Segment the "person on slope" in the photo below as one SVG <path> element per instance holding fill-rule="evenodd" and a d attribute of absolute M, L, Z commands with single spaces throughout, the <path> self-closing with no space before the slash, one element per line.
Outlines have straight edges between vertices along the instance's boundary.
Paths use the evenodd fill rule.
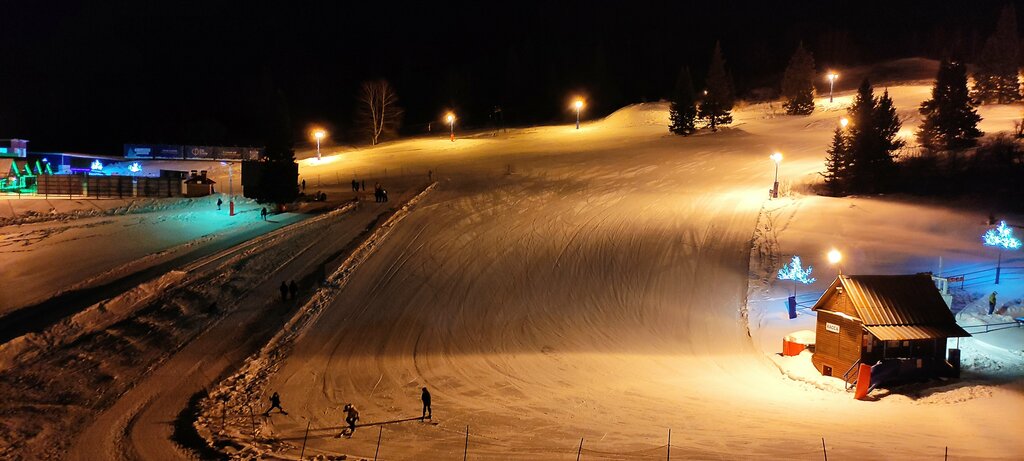
<path fill-rule="evenodd" d="M 221 198 L 218 198 L 217 203 L 217 209 L 218 211 L 221 210 L 221 205 L 222 207 L 223 202 Z"/>
<path fill-rule="evenodd" d="M 282 301 L 286 301 L 288 299 L 289 289 L 289 288 L 286 282 L 282 281 L 282 282 L 279 288 L 281 295 L 281 297 Z"/>
<path fill-rule="evenodd" d="M 356 427 L 356 423 L 359 419 L 359 412 L 352 403 L 345 405 L 344 410 L 346 414 L 345 422 L 348 424 L 348 435 L 351 436 L 354 431 Z"/>
<path fill-rule="evenodd" d="M 287 415 L 288 413 L 281 407 L 279 394 L 275 391 L 269 399 L 271 406 L 264 412 L 264 416 L 267 417 L 269 416 L 271 411 L 276 407 L 282 414 Z"/>
<path fill-rule="evenodd" d="M 431 399 L 431 395 L 426 387 L 423 387 L 422 390 L 421 398 L 423 405 L 423 409 L 421 418 L 421 422 L 424 418 L 428 419 L 432 419 Z"/>
<path fill-rule="evenodd" d="M 989 301 L 989 306 L 988 315 L 992 315 L 994 312 L 996 306 L 997 300 L 997 293 L 998 292 L 994 291 L 990 294 Z"/>

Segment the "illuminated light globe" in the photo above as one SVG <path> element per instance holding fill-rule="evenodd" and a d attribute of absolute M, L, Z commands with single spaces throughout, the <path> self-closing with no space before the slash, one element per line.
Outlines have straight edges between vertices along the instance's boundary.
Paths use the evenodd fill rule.
<path fill-rule="evenodd" d="M 139 173 L 142 169 L 141 165 L 137 162 L 133 162 L 128 166 L 128 170 L 133 173 Z"/>
<path fill-rule="evenodd" d="M 999 285 L 1001 270 L 1001 255 L 1003 250 L 1014 250 L 1019 249 L 1022 245 L 1021 241 L 1013 236 L 1013 229 L 1006 225 L 1005 221 L 1000 221 L 1000 225 L 993 229 L 990 229 L 982 236 L 985 246 L 993 246 L 999 249 L 995 278 L 995 284 Z"/>

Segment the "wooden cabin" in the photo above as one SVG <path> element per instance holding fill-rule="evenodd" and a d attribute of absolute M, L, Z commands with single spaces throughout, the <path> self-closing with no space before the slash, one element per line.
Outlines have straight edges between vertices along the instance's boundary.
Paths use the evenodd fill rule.
<path fill-rule="evenodd" d="M 817 313 L 816 342 L 812 362 L 822 375 L 853 379 L 855 365 L 862 363 L 872 366 L 887 364 L 892 374 L 898 374 L 903 377 L 950 376 L 959 372 L 959 356 L 953 357 L 956 363 L 950 364 L 946 357 L 947 338 L 971 336 L 958 325 L 928 273 L 913 275 L 874 275 L 854 276 L 840 275 L 821 296 L 812 309 Z"/>

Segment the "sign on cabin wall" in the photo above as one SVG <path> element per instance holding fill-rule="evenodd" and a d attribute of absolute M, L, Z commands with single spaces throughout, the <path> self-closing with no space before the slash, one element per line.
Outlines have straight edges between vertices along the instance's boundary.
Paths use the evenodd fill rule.
<path fill-rule="evenodd" d="M 827 331 L 835 333 L 839 333 L 840 331 L 840 327 L 839 325 L 828 322 L 826 322 L 825 327 Z"/>

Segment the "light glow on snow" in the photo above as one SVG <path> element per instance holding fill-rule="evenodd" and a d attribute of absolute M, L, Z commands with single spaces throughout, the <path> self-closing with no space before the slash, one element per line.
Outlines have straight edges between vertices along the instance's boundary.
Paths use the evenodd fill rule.
<path fill-rule="evenodd" d="M 1013 229 L 1006 225 L 1005 221 L 1001 221 L 998 227 L 988 230 L 982 237 L 986 246 L 995 246 L 1001 249 L 1018 249 L 1022 246 L 1022 241 L 1013 236 Z"/>

